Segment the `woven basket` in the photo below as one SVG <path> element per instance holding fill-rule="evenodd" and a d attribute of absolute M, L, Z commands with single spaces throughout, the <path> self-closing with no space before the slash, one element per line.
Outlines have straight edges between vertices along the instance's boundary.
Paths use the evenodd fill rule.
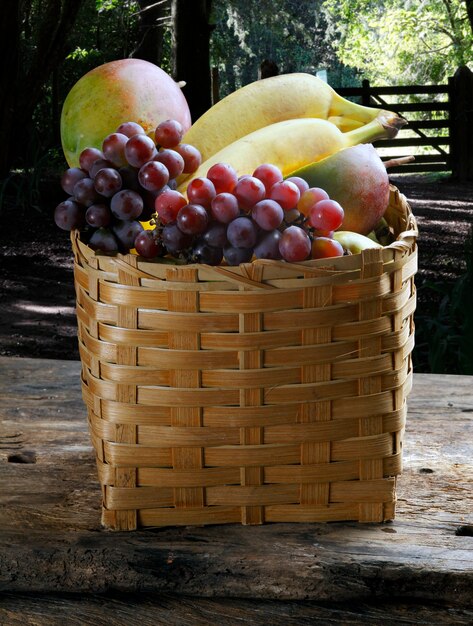
<path fill-rule="evenodd" d="M 94 253 L 72 233 L 83 390 L 103 495 L 103 525 L 123 531 L 148 526 L 174 525 L 357 520 L 363 522 L 379 522 L 395 517 L 395 476 L 401 472 L 402 439 L 406 416 L 406 400 L 412 381 L 411 353 L 414 342 L 413 314 L 415 309 L 416 224 L 405 198 L 393 186 L 387 218 L 398 239 L 390 246 L 344 257 L 293 264 L 274 261 L 259 261 L 235 267 L 195 265 L 172 265 L 148 261 L 131 254 L 111 256 Z"/>

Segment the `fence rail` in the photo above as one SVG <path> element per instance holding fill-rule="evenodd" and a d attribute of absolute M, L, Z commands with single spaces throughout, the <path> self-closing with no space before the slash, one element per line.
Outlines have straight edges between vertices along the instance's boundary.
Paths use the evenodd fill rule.
<path fill-rule="evenodd" d="M 363 105 L 391 110 L 406 118 L 408 123 L 395 139 L 377 141 L 374 145 L 378 148 L 400 148 L 396 154 L 382 155 L 383 160 L 407 156 L 415 154 L 415 162 L 390 168 L 390 172 L 405 172 L 452 171 L 451 144 L 452 111 L 453 91 L 453 80 L 445 85 L 397 86 L 372 86 L 368 80 L 363 80 L 362 87 L 354 88 L 341 88 L 336 91 L 344 97 L 356 99 Z M 437 119 L 414 119 L 409 113 L 445 112 L 443 116 Z M 403 102 L 395 99 L 402 95 L 429 96 L 437 97 L 419 102 Z M 424 133 L 425 130 L 430 131 L 438 130 L 438 134 L 433 135 Z M 426 147 L 430 147 L 430 151 L 424 152 Z M 391 96 L 388 102 L 384 96 Z M 418 148 L 423 148 L 419 153 Z"/>

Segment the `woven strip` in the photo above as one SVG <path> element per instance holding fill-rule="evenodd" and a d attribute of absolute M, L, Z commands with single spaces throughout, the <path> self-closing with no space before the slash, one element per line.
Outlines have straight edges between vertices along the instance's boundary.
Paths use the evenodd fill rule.
<path fill-rule="evenodd" d="M 371 522 L 395 517 L 395 479 L 402 467 L 402 440 L 412 379 L 411 354 L 414 342 L 416 247 L 417 226 L 404 197 L 393 187 L 387 217 L 398 238 L 391 246 L 341 258 L 293 264 L 263 260 L 237 267 L 182 266 L 146 261 L 133 255 L 94 254 L 73 232 L 79 344 L 82 363 L 82 385 L 103 496 L 103 524 L 121 530 L 163 525 L 354 520 Z"/>

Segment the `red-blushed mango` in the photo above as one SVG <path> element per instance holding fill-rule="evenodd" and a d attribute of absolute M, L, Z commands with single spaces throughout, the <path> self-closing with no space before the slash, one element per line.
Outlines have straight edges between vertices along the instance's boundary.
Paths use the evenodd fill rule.
<path fill-rule="evenodd" d="M 147 133 L 155 129 L 160 122 L 170 118 L 180 122 L 186 132 L 191 124 L 191 116 L 187 102 L 179 86 L 169 75 L 156 65 L 143 60 L 130 58 L 110 62 L 93 69 L 83 76 L 72 88 L 67 96 L 62 109 L 60 128 L 62 145 L 65 157 L 70 167 L 78 166 L 79 153 L 86 147 L 101 148 L 104 138 L 124 122 L 133 121 L 141 125 Z"/>
<path fill-rule="evenodd" d="M 306 166 L 289 175 L 301 176 L 308 182 L 310 187 L 320 187 L 328 193 L 330 198 L 337 201 L 344 208 L 344 220 L 339 230 L 351 231 L 366 235 L 372 230 L 386 211 L 389 201 L 389 181 L 386 169 L 374 147 L 370 144 L 361 144 L 341 150 L 326 158 Z"/>

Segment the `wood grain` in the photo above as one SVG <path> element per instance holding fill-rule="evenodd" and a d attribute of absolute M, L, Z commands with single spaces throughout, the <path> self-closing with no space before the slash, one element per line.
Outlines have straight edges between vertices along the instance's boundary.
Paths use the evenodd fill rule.
<path fill-rule="evenodd" d="M 265 601 L 367 602 L 372 600 L 427 603 L 438 602 L 459 608 L 473 605 L 473 538 L 468 530 L 473 524 L 473 377 L 416 375 L 411 395 L 404 448 L 404 472 L 398 482 L 397 520 L 388 524 L 329 523 L 325 524 L 270 524 L 263 526 L 228 525 L 203 527 L 166 528 L 114 533 L 100 529 L 100 492 L 79 384 L 80 362 L 20 359 L 0 357 L 0 475 L 0 588 L 3 593 L 49 593 L 150 592 L 205 597 L 244 598 Z"/>

